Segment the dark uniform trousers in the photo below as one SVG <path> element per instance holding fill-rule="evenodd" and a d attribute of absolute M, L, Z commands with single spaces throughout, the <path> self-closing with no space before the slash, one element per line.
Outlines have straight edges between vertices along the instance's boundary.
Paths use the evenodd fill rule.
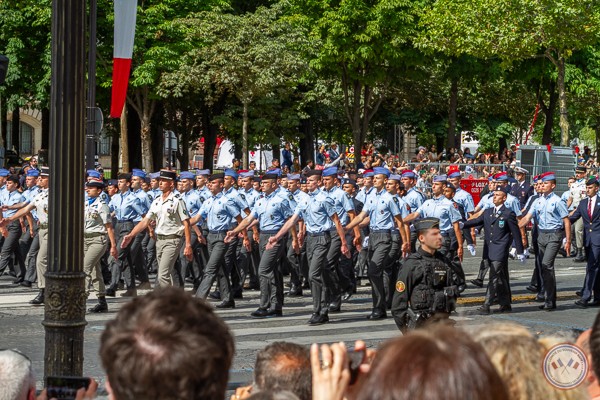
<path fill-rule="evenodd" d="M 26 271 L 25 280 L 32 283 L 36 281 L 37 277 L 36 262 L 37 254 L 39 250 L 39 237 L 38 232 L 39 228 L 36 220 L 34 223 L 34 235 L 31 242 L 27 252 L 21 254 L 27 254 L 25 260 Z"/>
<path fill-rule="evenodd" d="M 128 263 L 130 268 L 133 268 L 133 273 L 123 275 L 128 288 L 135 288 L 135 276 L 137 276 L 140 282 L 144 283 L 149 281 L 143 249 L 143 241 L 147 232 L 144 231 L 135 236 L 131 244 L 131 252 L 130 252 L 132 264 Z"/>
<path fill-rule="evenodd" d="M 392 248 L 392 238 L 390 232 L 378 232 L 372 230 L 370 234 L 368 254 L 368 276 L 371 283 L 373 304 L 373 312 L 386 313 L 386 302 L 383 272 Z"/>
<path fill-rule="evenodd" d="M 542 258 L 538 257 L 539 251 L 539 245 L 538 241 L 539 235 L 538 229 L 536 224 L 534 223 L 531 231 L 532 235 L 532 245 L 534 252 L 535 257 L 534 262 L 534 268 L 530 284 L 533 286 L 538 288 L 538 293 L 543 294 L 544 292 L 544 284 L 541 271 Z"/>
<path fill-rule="evenodd" d="M 156 273 L 158 269 L 158 261 L 156 255 L 156 240 L 150 237 L 149 233 L 142 242 L 142 246 L 146 249 L 144 250 L 145 254 L 145 266 L 148 273 Z"/>
<path fill-rule="evenodd" d="M 261 232 L 259 240 L 260 258 L 260 263 L 258 269 L 260 288 L 260 303 L 259 308 L 264 309 L 270 308 L 274 310 L 282 310 L 284 300 L 283 289 L 283 275 L 279 267 L 281 259 L 286 252 L 287 237 L 281 240 L 270 250 L 265 249 L 270 237 L 274 236 L 278 232 Z"/>
<path fill-rule="evenodd" d="M 341 239 L 336 229 L 334 229 L 329 232 L 331 240 L 327 255 L 326 267 L 323 271 L 323 277 L 325 285 L 325 300 L 328 305 L 339 297 L 343 289 L 347 288 L 347 282 L 342 288 L 338 272 L 341 253 Z"/>
<path fill-rule="evenodd" d="M 325 306 L 325 300 L 323 297 L 324 286 L 323 271 L 326 267 L 327 263 L 327 256 L 331 240 L 329 232 L 324 232 L 315 234 L 306 233 L 306 251 L 308 262 L 308 276 L 310 283 L 313 301 L 313 313 L 321 313 Z"/>
<path fill-rule="evenodd" d="M 539 252 L 536 256 L 541 259 L 541 274 L 544 287 L 545 301 L 546 305 L 552 306 L 556 306 L 556 280 L 555 276 L 554 263 L 557 255 L 562 246 L 562 242 L 564 235 L 564 230 L 554 230 L 546 231 L 540 229 L 538 234 Z"/>
<path fill-rule="evenodd" d="M 592 244 L 592 245 L 586 247 L 587 268 L 583 287 L 582 300 L 591 300 L 592 298 L 597 301 L 600 300 L 600 276 L 599 272 L 600 268 L 600 246 Z"/>
<path fill-rule="evenodd" d="M 200 244 L 196 233 L 192 228 L 190 233 L 193 258 L 191 262 L 184 256 L 185 246 L 185 237 L 182 237 L 182 242 L 179 259 L 180 270 L 176 274 L 179 285 L 177 286 L 185 287 L 185 280 L 188 274 L 192 277 L 195 289 L 197 288 L 201 278 L 200 263 L 201 263 L 199 250 Z"/>
<path fill-rule="evenodd" d="M 199 287 L 196 293 L 196 297 L 206 299 L 215 280 L 217 279 L 222 301 L 233 301 L 229 280 L 225 272 L 225 258 L 229 248 L 238 244 L 234 242 L 228 244 L 223 241 L 227 232 L 214 233 L 208 233 L 207 237 L 207 248 L 209 257 L 204 267 L 203 277 Z"/>
<path fill-rule="evenodd" d="M 391 246 L 389 256 L 383 274 L 386 306 L 389 310 L 391 308 L 394 291 L 399 269 L 399 262 L 401 254 L 401 241 L 400 232 L 394 231 L 391 235 Z"/>
<path fill-rule="evenodd" d="M 121 222 L 117 222 L 115 229 L 117 237 L 117 248 L 118 256 L 111 264 L 111 280 L 110 289 L 116 290 L 118 288 L 119 282 L 123 273 L 130 275 L 125 278 L 128 290 L 135 288 L 135 273 L 134 260 L 136 253 L 133 251 L 140 251 L 140 247 L 134 247 L 137 237 L 133 239 L 131 246 L 124 248 L 121 247 L 123 237 L 130 233 L 133 229 L 134 223 L 130 221 L 125 221 Z M 131 266 L 128 269 L 127 266 Z"/>
<path fill-rule="evenodd" d="M 16 278 L 22 280 L 25 278 L 26 272 L 24 257 L 21 252 L 19 245 L 19 240 L 22 234 L 21 223 L 17 220 L 5 226 L 8 232 L 8 236 L 4 240 L 0 254 L 0 273 L 4 271 L 9 265 L 12 259 L 13 252 L 15 255 L 15 260 L 16 262 L 15 269 L 18 265 L 18 270 L 15 270 Z"/>
<path fill-rule="evenodd" d="M 249 252 L 243 244 L 243 240 L 238 240 L 237 252 L 236 257 L 237 269 L 239 277 L 239 283 L 233 289 L 234 292 L 242 290 L 247 277 L 254 275 L 251 271 L 253 268 L 253 259 L 257 245 L 255 240 L 253 231 L 250 228 L 247 232 L 250 244 L 250 250 Z"/>
<path fill-rule="evenodd" d="M 356 252 L 353 244 L 354 236 L 352 233 L 347 233 L 345 237 L 348 249 L 350 253 L 350 258 L 349 258 L 342 254 L 340 257 L 340 261 L 338 271 L 338 275 L 340 283 L 342 290 L 347 291 L 351 291 L 355 289 L 356 285 L 356 279 L 354 273 L 354 266 L 353 262 L 355 257 L 354 258 Z"/>
<path fill-rule="evenodd" d="M 293 288 L 299 288 L 301 285 L 301 277 L 302 275 L 300 269 L 300 254 L 296 254 L 292 246 L 293 238 L 291 234 L 289 234 L 287 239 L 286 248 L 286 258 L 289 265 L 290 278 L 290 282 Z"/>
<path fill-rule="evenodd" d="M 488 289 L 486 293 L 485 302 L 486 305 L 491 306 L 497 299 L 499 306 L 510 306 L 511 302 L 511 295 L 508 274 L 508 256 L 504 260 L 499 261 L 488 260 L 490 268 L 490 273 Z"/>

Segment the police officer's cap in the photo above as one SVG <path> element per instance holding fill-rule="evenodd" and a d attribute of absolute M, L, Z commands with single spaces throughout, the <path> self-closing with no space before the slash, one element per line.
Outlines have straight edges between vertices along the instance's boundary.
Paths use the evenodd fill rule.
<path fill-rule="evenodd" d="M 405 190 L 405 184 L 401 182 L 399 182 L 398 185 L 399 190 Z"/>
<path fill-rule="evenodd" d="M 413 170 L 411 170 L 407 169 L 402 172 L 402 177 L 404 178 L 417 179 L 417 175 L 415 174 Z"/>
<path fill-rule="evenodd" d="M 183 171 L 182 173 L 181 171 L 179 178 L 182 179 L 186 179 L 193 180 L 195 179 L 195 175 L 191 172 L 187 171 Z"/>
<path fill-rule="evenodd" d="M 287 177 L 288 180 L 298 180 L 298 182 L 301 178 L 300 174 L 289 174 Z"/>
<path fill-rule="evenodd" d="M 219 179 L 224 179 L 225 175 L 224 173 L 217 173 L 209 176 L 209 181 L 211 181 Z"/>
<path fill-rule="evenodd" d="M 307 180 L 306 177 L 302 177 L 300 181 L 301 184 L 307 184 Z"/>
<path fill-rule="evenodd" d="M 130 181 L 131 179 L 131 174 L 127 173 L 121 173 L 116 177 L 120 180 L 125 180 Z"/>
<path fill-rule="evenodd" d="M 305 173 L 306 177 L 313 176 L 320 176 L 322 175 L 322 171 L 320 170 L 310 170 Z"/>
<path fill-rule="evenodd" d="M 287 174 L 282 174 L 278 177 L 282 179 L 287 179 L 288 174 L 287 176 Z"/>
<path fill-rule="evenodd" d="M 577 166 L 575 170 L 577 172 L 585 173 L 587 172 L 587 168 L 584 166 Z"/>
<path fill-rule="evenodd" d="M 282 172 L 280 168 L 271 168 L 266 171 L 266 173 L 269 173 L 278 175 L 278 177 L 281 176 Z"/>
<path fill-rule="evenodd" d="M 356 186 L 356 181 L 352 179 L 348 178 L 345 178 L 341 180 L 341 184 L 344 185 L 349 184 L 355 186 Z"/>
<path fill-rule="evenodd" d="M 262 180 L 277 180 L 278 178 L 278 176 L 279 175 L 268 172 L 262 176 Z"/>
<path fill-rule="evenodd" d="M 539 178 L 542 182 L 551 181 L 555 181 L 556 179 L 555 173 L 550 171 L 548 172 L 546 172 L 540 175 Z"/>
<path fill-rule="evenodd" d="M 528 174 L 528 171 L 525 169 L 521 167 L 515 167 L 514 169 L 515 173 L 520 174 Z"/>
<path fill-rule="evenodd" d="M 423 218 L 416 221 L 412 224 L 417 232 L 421 232 L 426 230 L 435 228 L 439 228 L 440 220 L 437 218 L 430 217 L 426 218 Z"/>
<path fill-rule="evenodd" d="M 374 170 L 372 169 L 368 169 L 363 172 L 363 177 L 367 178 L 369 177 L 373 177 L 374 175 Z"/>
<path fill-rule="evenodd" d="M 167 170 L 160 170 L 160 173 L 159 178 L 162 179 L 175 181 L 177 178 L 177 174 L 175 171 Z"/>
<path fill-rule="evenodd" d="M 596 176 L 592 176 L 587 180 L 586 185 L 600 185 L 600 182 L 599 182 L 597 177 Z"/>
<path fill-rule="evenodd" d="M 497 181 L 508 181 L 508 176 L 506 172 L 500 172 L 495 175 L 494 176 L 494 180 Z"/>
<path fill-rule="evenodd" d="M 495 191 L 499 191 L 504 193 L 507 194 L 508 194 L 510 190 L 509 186 L 497 186 L 495 190 Z"/>
<path fill-rule="evenodd" d="M 49 176 L 50 172 L 50 168 L 46 166 L 42 166 L 40 169 L 40 176 Z M 0 176 L 2 176 L 1 174 Z"/>
<path fill-rule="evenodd" d="M 91 178 L 86 184 L 87 187 L 94 187 L 98 188 L 103 189 L 105 186 L 104 182 L 100 179 L 95 178 Z"/>

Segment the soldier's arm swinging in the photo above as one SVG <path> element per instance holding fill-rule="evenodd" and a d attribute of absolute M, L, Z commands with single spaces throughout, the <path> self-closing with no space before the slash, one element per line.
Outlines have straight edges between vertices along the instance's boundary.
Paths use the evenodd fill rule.
<path fill-rule="evenodd" d="M 341 250 L 342 254 L 348 258 L 350 258 L 350 252 L 349 252 L 346 240 L 345 235 L 344 227 L 342 226 L 338 216 L 336 212 L 331 217 L 336 227 L 336 229 L 341 241 Z"/>
<path fill-rule="evenodd" d="M 121 245 L 122 248 L 126 248 L 130 243 L 135 236 L 141 232 L 146 229 L 149 223 L 149 218 L 145 217 L 136 225 L 130 233 L 124 236 Z"/>
<path fill-rule="evenodd" d="M 355 227 L 357 226 L 363 221 L 367 214 L 365 211 L 362 211 L 357 215 L 352 220 L 345 228 L 346 231 L 350 231 L 351 230 Z"/>
<path fill-rule="evenodd" d="M 271 249 L 281 238 L 284 235 L 293 227 L 298 219 L 299 218 L 297 214 L 293 214 L 278 232 L 278 233 L 270 238 L 268 243 L 266 247 L 267 250 Z"/>
<path fill-rule="evenodd" d="M 458 246 L 457 253 L 458 256 L 460 261 L 464 260 L 463 259 L 463 246 L 462 242 L 463 242 L 462 232 L 461 230 L 458 222 L 454 222 L 452 225 L 458 242 Z"/>
<path fill-rule="evenodd" d="M 117 247 L 113 226 L 111 222 L 109 222 L 105 224 L 105 225 L 108 235 L 110 243 L 111 248 L 110 249 L 110 254 L 113 258 L 117 259 L 118 257 L 118 252 Z"/>
<path fill-rule="evenodd" d="M 191 242 L 191 232 L 189 219 L 186 219 L 182 221 L 184 228 L 184 235 L 185 241 L 184 256 L 190 261 L 194 260 L 193 259 L 193 252 Z"/>

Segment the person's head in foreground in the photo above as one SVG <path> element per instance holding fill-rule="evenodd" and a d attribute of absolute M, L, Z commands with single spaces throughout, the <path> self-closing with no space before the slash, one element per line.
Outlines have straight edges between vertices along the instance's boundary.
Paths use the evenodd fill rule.
<path fill-rule="evenodd" d="M 36 391 L 35 380 L 32 369 L 30 360 L 23 354 L 16 350 L 6 349 L 0 349 L 0 400 L 36 400 Z"/>
<path fill-rule="evenodd" d="M 165 400 L 174 399 L 222 400 L 225 394 L 229 370 L 234 352 L 234 343 L 228 328 L 207 303 L 188 294 L 179 288 L 170 287 L 154 291 L 145 296 L 136 298 L 122 307 L 114 320 L 109 322 L 101 338 L 100 357 L 107 376 L 107 389 L 112 400 L 157 399 Z"/>

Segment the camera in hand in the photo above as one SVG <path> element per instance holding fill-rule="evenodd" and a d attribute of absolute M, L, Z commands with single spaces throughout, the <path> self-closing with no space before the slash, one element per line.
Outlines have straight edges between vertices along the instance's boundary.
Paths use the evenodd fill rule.
<path fill-rule="evenodd" d="M 46 385 L 48 398 L 55 398 L 58 400 L 74 400 L 79 389 L 83 388 L 87 390 L 90 384 L 90 378 L 86 377 L 66 377 L 48 376 L 46 379 Z"/>
<path fill-rule="evenodd" d="M 348 354 L 350 374 L 351 374 L 350 381 L 350 385 L 354 384 L 358 378 L 359 372 L 359 368 L 363 361 L 366 353 L 365 350 L 360 350 L 348 349 L 347 355 Z"/>

